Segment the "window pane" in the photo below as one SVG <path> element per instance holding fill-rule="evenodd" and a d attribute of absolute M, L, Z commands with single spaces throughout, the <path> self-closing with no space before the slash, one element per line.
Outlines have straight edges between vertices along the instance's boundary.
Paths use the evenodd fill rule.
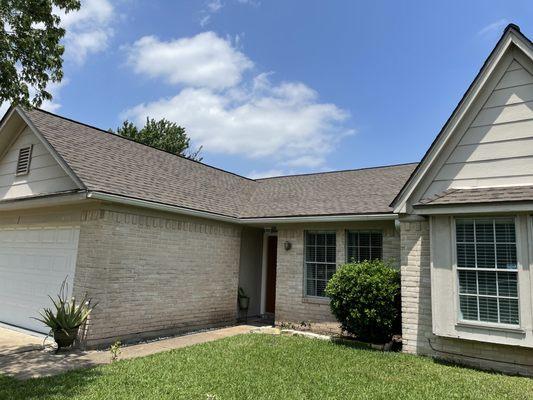
<path fill-rule="evenodd" d="M 497 296 L 496 272 L 490 272 L 481 271 L 477 272 L 478 280 L 478 290 L 480 295 L 486 295 Z"/>
<path fill-rule="evenodd" d="M 495 222 L 496 238 L 496 242 L 510 242 L 514 243 L 516 241 L 515 236 L 515 230 L 514 221 L 511 219 L 507 219 L 503 220 L 496 220 Z"/>
<path fill-rule="evenodd" d="M 475 268 L 475 244 L 461 244 L 457 243 L 457 263 L 458 267 L 463 268 Z"/>
<path fill-rule="evenodd" d="M 472 220 L 456 220 L 456 242 L 474 242 L 474 224 Z"/>
<path fill-rule="evenodd" d="M 326 278 L 326 272 L 327 266 L 324 264 L 318 264 L 316 267 L 316 275 L 317 279 L 320 279 L 325 280 Z"/>
<path fill-rule="evenodd" d="M 350 262 L 354 261 L 359 262 L 366 260 L 382 259 L 382 255 L 383 237 L 381 232 L 377 231 L 351 231 L 347 233 L 347 240 L 348 244 L 347 251 L 347 261 Z"/>
<path fill-rule="evenodd" d="M 363 246 L 367 247 L 370 246 L 370 233 L 366 232 L 360 232 L 359 237 L 359 246 Z"/>
<path fill-rule="evenodd" d="M 485 242 L 494 243 L 494 229 L 493 220 L 475 220 L 475 226 L 476 242 Z"/>
<path fill-rule="evenodd" d="M 497 252 L 497 267 L 501 269 L 516 269 L 517 265 L 516 252 L 516 244 L 496 244 Z"/>
<path fill-rule="evenodd" d="M 519 320 L 518 299 L 499 299 L 500 311 L 500 323 L 515 324 L 515 325 L 519 324 Z"/>
<path fill-rule="evenodd" d="M 307 269 L 306 273 L 307 279 L 316 279 L 316 264 L 312 263 L 307 263 L 306 267 Z"/>
<path fill-rule="evenodd" d="M 326 280 L 317 280 L 316 296 L 324 297 L 325 295 L 324 291 L 325 291 L 326 286 L 327 282 Z"/>
<path fill-rule="evenodd" d="M 517 272 L 498 272 L 498 278 L 497 276 L 499 294 L 500 296 L 513 297 L 518 297 L 517 276 Z"/>
<path fill-rule="evenodd" d="M 305 294 L 309 296 L 325 296 L 324 291 L 328 281 L 334 274 L 336 266 L 336 234 L 333 232 L 306 232 L 305 267 Z"/>
<path fill-rule="evenodd" d="M 459 273 L 459 292 L 462 294 L 477 294 L 476 271 L 465 271 L 461 270 Z"/>
<path fill-rule="evenodd" d="M 326 262 L 326 247 L 324 246 L 317 246 L 316 249 L 316 261 L 319 262 Z"/>
<path fill-rule="evenodd" d="M 477 259 L 477 268 L 495 268 L 495 252 L 493 244 L 480 244 L 478 243 L 476 247 Z"/>
<path fill-rule="evenodd" d="M 491 322 L 498 323 L 498 299 L 491 297 L 479 297 L 479 315 L 480 321 L 487 322 Z"/>
<path fill-rule="evenodd" d="M 316 280 L 311 279 L 307 279 L 306 292 L 307 295 L 312 296 L 316 296 Z"/>
<path fill-rule="evenodd" d="M 358 259 L 358 257 L 357 248 L 353 247 L 348 247 L 347 252 L 347 261 L 350 262 L 357 261 Z"/>
<path fill-rule="evenodd" d="M 460 306 L 461 318 L 465 320 L 478 320 L 477 298 L 474 296 L 464 296 L 460 295 Z"/>
<path fill-rule="evenodd" d="M 326 261 L 329 263 L 335 263 L 336 259 L 336 248 L 334 247 L 328 246 L 327 248 Z"/>
<path fill-rule="evenodd" d="M 494 219 L 484 218 L 482 219 L 456 219 L 457 257 L 457 264 L 458 268 L 460 313 L 462 319 L 494 323 L 519 324 L 518 305 L 518 288 L 516 240 L 514 218 L 498 218 Z M 478 269 L 495 269 L 492 271 L 482 271 Z"/>
<path fill-rule="evenodd" d="M 306 257 L 305 261 L 312 262 L 312 261 L 316 261 L 316 248 L 313 246 L 307 245 L 306 248 Z"/>
<path fill-rule="evenodd" d="M 370 248 L 368 247 L 360 247 L 359 252 L 359 261 L 371 260 L 370 253 Z"/>

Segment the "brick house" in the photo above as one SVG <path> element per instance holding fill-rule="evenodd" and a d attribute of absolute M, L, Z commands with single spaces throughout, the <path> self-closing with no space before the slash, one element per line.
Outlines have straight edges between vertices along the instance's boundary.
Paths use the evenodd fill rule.
<path fill-rule="evenodd" d="M 533 374 L 533 225 L 533 45 L 514 24 L 509 26 L 420 163 L 252 180 L 127 140 L 96 128 L 37 109 L 10 108 L 0 125 L 0 264 L 0 322 L 44 332 L 45 328 L 32 319 L 66 276 L 75 297 L 86 293 L 99 302 L 85 336 L 86 345 L 95 346 L 114 341 L 148 337 L 234 323 L 237 317 L 237 290 L 240 285 L 251 298 L 249 315 L 273 315 L 277 321 L 333 321 L 323 289 L 338 265 L 350 260 L 385 258 L 401 268 L 404 351 L 441 357 L 500 371 Z"/>

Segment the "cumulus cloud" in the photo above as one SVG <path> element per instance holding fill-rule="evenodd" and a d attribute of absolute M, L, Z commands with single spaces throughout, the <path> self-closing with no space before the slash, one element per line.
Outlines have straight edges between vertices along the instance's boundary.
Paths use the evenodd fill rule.
<path fill-rule="evenodd" d="M 234 86 L 241 81 L 243 72 L 251 68 L 253 64 L 244 54 L 234 48 L 229 40 L 221 38 L 212 32 L 204 32 L 192 37 L 168 41 L 161 41 L 153 36 L 145 36 L 134 43 L 128 50 L 128 62 L 133 68 L 135 72 L 154 78 L 161 78 L 172 84 L 180 84 L 198 87 L 207 87 L 215 89 L 221 89 Z"/>
<path fill-rule="evenodd" d="M 320 101 L 318 93 L 302 82 L 272 82 L 272 73 L 261 73 L 252 78 L 243 78 L 243 72 L 253 66 L 252 62 L 243 54 L 235 49 L 230 42 L 222 39 L 211 31 L 194 37 L 167 42 L 160 42 L 152 37 L 140 39 L 132 48 L 130 55 L 130 64 L 136 72 L 151 77 L 163 77 L 170 83 L 183 85 L 176 95 L 137 105 L 124 112 L 121 118 L 127 118 L 140 125 L 145 121 L 146 117 L 170 119 L 184 126 L 195 144 L 204 146 L 205 152 L 236 155 L 257 160 L 266 159 L 273 164 L 274 170 L 263 172 L 252 171 L 250 175 L 256 177 L 282 174 L 284 169 L 297 170 L 322 167 L 325 163 L 327 156 L 344 136 L 351 134 L 353 130 L 345 126 L 350 114 L 334 104 Z M 142 52 L 140 48 L 147 50 L 146 59 L 134 62 Z M 163 60 L 159 63 L 147 62 L 154 59 Z"/>
<path fill-rule="evenodd" d="M 65 46 L 65 58 L 80 64 L 84 62 L 89 54 L 97 53 L 106 49 L 113 34 L 113 30 L 111 26 L 114 16 L 114 9 L 111 3 L 107 0 L 82 0 L 80 11 L 65 13 L 60 10 L 55 11 L 61 18 L 61 24 L 66 30 L 66 34 L 64 38 Z"/>

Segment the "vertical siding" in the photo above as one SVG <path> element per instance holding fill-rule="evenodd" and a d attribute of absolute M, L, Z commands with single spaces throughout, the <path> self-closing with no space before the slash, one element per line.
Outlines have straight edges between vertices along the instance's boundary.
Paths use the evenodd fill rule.
<path fill-rule="evenodd" d="M 434 180 L 422 197 L 428 197 L 450 188 L 463 188 L 520 185 L 533 184 L 533 75 L 515 59 L 510 65 L 456 147 L 441 167 Z"/>
<path fill-rule="evenodd" d="M 15 141 L 0 161 L 0 200 L 10 199 L 34 195 L 58 192 L 77 188 L 74 183 L 30 129 L 26 128 Z M 15 176 L 17 160 L 20 148 L 33 144 L 33 149 L 29 175 Z"/>

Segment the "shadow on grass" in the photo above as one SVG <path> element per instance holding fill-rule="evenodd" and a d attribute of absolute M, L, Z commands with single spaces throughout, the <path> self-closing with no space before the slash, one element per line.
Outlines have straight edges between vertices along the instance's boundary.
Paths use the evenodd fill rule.
<path fill-rule="evenodd" d="M 86 386 L 102 375 L 100 368 L 92 367 L 68 372 L 64 374 L 49 377 L 20 380 L 4 375 L 0 374 L 0 399 L 18 400 L 19 399 L 48 399 L 61 397 L 66 398 L 73 398 Z"/>

